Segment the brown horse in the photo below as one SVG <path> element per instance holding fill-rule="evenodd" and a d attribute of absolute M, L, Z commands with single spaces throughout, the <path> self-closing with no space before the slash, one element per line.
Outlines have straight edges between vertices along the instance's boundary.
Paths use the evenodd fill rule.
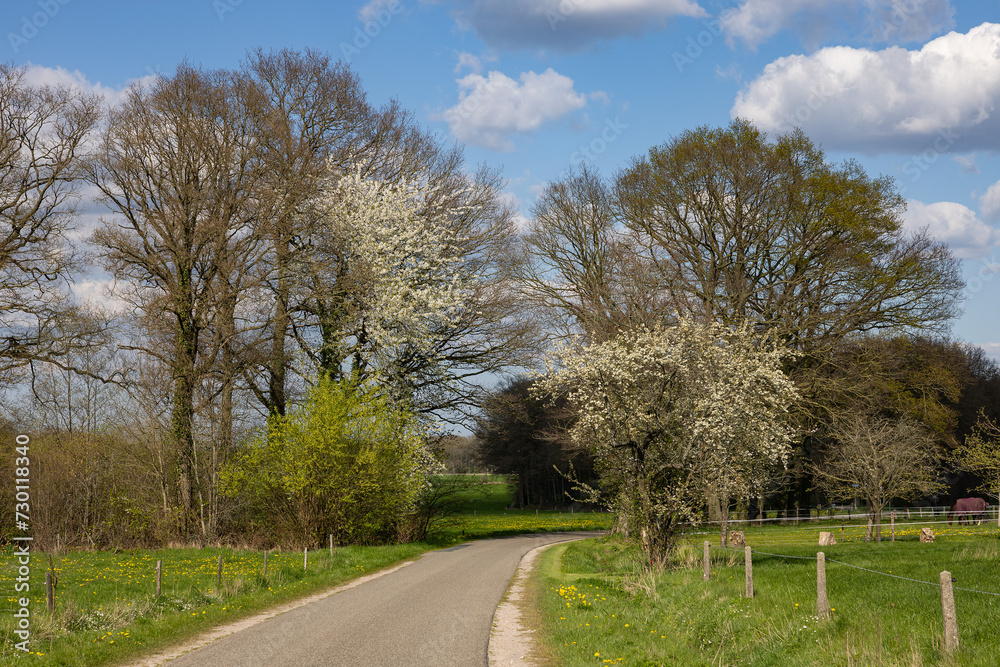
<path fill-rule="evenodd" d="M 971 523 L 974 519 L 984 519 L 987 506 L 987 501 L 980 498 L 961 498 L 956 501 L 951 508 L 949 516 L 949 525 L 951 525 L 953 518 L 957 516 L 959 524 Z"/>

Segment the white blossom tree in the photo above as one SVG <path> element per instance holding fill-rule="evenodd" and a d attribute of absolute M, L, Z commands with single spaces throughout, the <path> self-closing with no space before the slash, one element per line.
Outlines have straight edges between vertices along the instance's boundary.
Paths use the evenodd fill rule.
<path fill-rule="evenodd" d="M 793 434 L 787 419 L 789 407 L 799 396 L 780 366 L 786 349 L 754 338 L 750 331 L 682 319 L 672 326 L 623 333 L 607 341 L 586 346 L 567 344 L 559 346 L 538 384 L 540 390 L 550 394 L 566 393 L 580 414 L 569 435 L 594 454 L 602 479 L 602 494 L 618 516 L 619 526 L 638 538 L 651 565 L 661 564 L 671 548 L 674 531 L 681 520 L 695 519 L 708 493 L 732 496 L 755 494 L 773 468 L 786 462 Z"/>
<path fill-rule="evenodd" d="M 445 376 L 447 372 L 438 344 L 458 327 L 481 274 L 465 262 L 461 250 L 462 238 L 456 235 L 449 219 L 463 214 L 463 206 L 435 209 L 427 205 L 436 195 L 434 186 L 405 180 L 389 184 L 355 172 L 331 175 L 314 205 L 324 221 L 303 271 L 310 273 L 321 323 L 322 339 L 317 360 L 322 370 L 332 375 L 351 374 L 361 379 L 376 378 L 413 401 L 413 386 L 408 386 L 407 370 L 418 365 L 421 375 Z"/>

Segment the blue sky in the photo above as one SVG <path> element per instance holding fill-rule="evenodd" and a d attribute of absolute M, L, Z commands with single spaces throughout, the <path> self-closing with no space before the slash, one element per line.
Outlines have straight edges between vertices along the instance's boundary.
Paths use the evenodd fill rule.
<path fill-rule="evenodd" d="M 173 70 L 182 59 L 207 68 L 236 68 L 248 49 L 315 48 L 349 61 L 375 104 L 396 98 L 426 127 L 465 144 L 468 161 L 502 167 L 512 196 L 526 215 L 540 187 L 583 159 L 609 174 L 677 133 L 702 125 L 720 126 L 741 115 L 773 135 L 798 125 L 837 161 L 855 157 L 870 173 L 893 176 L 909 204 L 905 222 L 916 229 L 925 226 L 963 260 L 968 285 L 963 315 L 955 323 L 952 335 L 1000 357 L 1000 10 L 995 3 L 936 0 L 540 0 L 377 0 L 362 2 L 231 0 L 6 0 L 0 9 L 5 61 L 30 66 L 34 81 L 69 82 L 103 92 L 111 105 L 129 82 Z"/>

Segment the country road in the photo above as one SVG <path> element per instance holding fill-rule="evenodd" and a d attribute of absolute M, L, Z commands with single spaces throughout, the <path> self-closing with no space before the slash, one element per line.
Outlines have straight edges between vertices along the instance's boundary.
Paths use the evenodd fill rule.
<path fill-rule="evenodd" d="M 522 557 L 530 550 L 544 545 L 603 534 L 589 532 L 529 535 L 477 541 L 429 553 L 409 565 L 359 585 L 296 608 L 222 638 L 163 664 L 169 667 L 221 667 L 346 666 L 369 667 L 441 666 L 472 667 L 487 666 L 487 650 L 494 612 Z"/>

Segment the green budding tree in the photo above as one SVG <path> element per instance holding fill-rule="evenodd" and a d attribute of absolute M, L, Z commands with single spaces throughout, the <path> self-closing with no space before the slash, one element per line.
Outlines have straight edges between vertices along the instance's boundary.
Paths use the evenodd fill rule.
<path fill-rule="evenodd" d="M 965 442 L 953 452 L 953 459 L 960 468 L 976 473 L 983 482 L 976 490 L 995 499 L 1000 498 L 1000 427 L 981 412 L 971 434 L 967 436 Z M 1000 525 L 1000 514 L 998 514 L 998 525 Z"/>

